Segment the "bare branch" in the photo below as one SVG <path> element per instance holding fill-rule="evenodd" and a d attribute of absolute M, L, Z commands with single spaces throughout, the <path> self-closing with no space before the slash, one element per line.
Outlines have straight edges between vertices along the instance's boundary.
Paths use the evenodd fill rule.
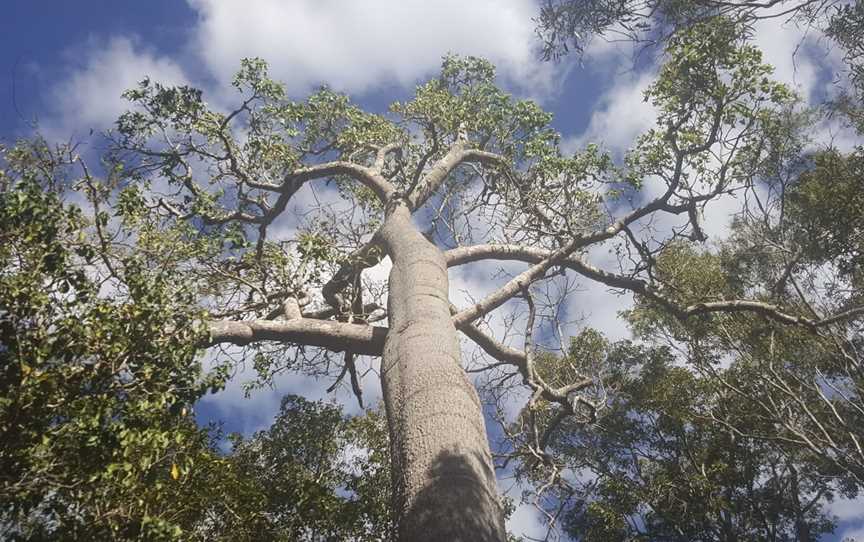
<path fill-rule="evenodd" d="M 322 347 L 335 352 L 348 351 L 363 355 L 378 356 L 382 354 L 388 328 L 339 322 L 301 318 L 284 321 L 256 320 L 252 321 L 218 321 L 209 323 L 210 338 L 205 346 L 211 346 L 221 343 L 229 343 L 241 345 L 264 341 L 278 341 L 302 345 Z"/>
<path fill-rule="evenodd" d="M 470 322 L 465 322 L 456 327 L 474 342 L 486 353 L 501 362 L 514 365 L 524 370 L 526 358 L 525 353 L 510 347 L 506 346 L 487 334 Z M 453 315 L 457 314 L 458 310 L 452 303 L 450 309 Z"/>
<path fill-rule="evenodd" d="M 679 305 L 655 289 L 646 281 L 603 271 L 571 255 L 559 259 L 556 263 L 562 267 L 572 270 L 586 277 L 614 288 L 619 288 L 634 292 L 662 305 L 678 318 L 682 320 L 695 315 L 716 312 L 754 312 L 783 323 L 808 327 L 813 329 L 856 318 L 864 313 L 864 307 L 857 307 L 823 318 L 809 318 L 786 313 L 777 305 L 751 300 L 729 300 L 700 303 L 687 306 Z M 514 245 L 477 245 L 450 250 L 444 254 L 449 267 L 486 259 L 522 261 L 535 264 L 532 268 L 516 277 L 502 289 L 514 290 L 515 286 L 510 284 L 545 264 L 547 269 L 552 266 L 550 262 L 556 252 L 543 249 Z M 483 306 L 469 309 L 460 314 L 459 318 L 470 318 L 470 309 L 481 315 L 504 303 L 506 299 L 483 313 Z"/>
<path fill-rule="evenodd" d="M 548 270 L 578 247 L 577 241 L 573 241 L 567 245 L 555 251 L 547 251 L 546 256 L 527 270 L 517 276 L 479 302 L 452 317 L 454 324 L 457 328 L 466 323 L 471 322 L 499 307 L 505 303 L 519 292 L 525 289 L 530 283 L 544 275 Z M 449 261 L 445 255 L 445 261 Z"/>
<path fill-rule="evenodd" d="M 283 193 L 287 191 L 293 194 L 304 183 L 310 180 L 328 177 L 336 175 L 346 175 L 356 180 L 373 191 L 382 203 L 386 203 L 396 188 L 376 170 L 345 161 L 334 161 L 322 164 L 300 168 L 287 175 L 283 187 Z"/>

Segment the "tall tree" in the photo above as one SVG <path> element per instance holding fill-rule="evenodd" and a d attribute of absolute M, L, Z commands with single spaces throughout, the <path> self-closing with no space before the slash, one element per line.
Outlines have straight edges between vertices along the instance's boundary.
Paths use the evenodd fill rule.
<path fill-rule="evenodd" d="M 537 366 L 538 340 L 556 305 L 536 301 L 537 292 L 569 274 L 634 292 L 681 321 L 720 312 L 748 313 L 788 325 L 817 330 L 864 313 L 859 304 L 833 312 L 806 311 L 797 304 L 751 297 L 743 289 L 684 297 L 665 276 L 657 255 L 669 247 L 702 243 L 701 211 L 716 198 L 747 188 L 767 158 L 766 136 L 794 101 L 791 92 L 770 80 L 770 71 L 735 21 L 720 18 L 698 23 L 669 39 L 666 64 L 645 97 L 660 111 L 657 126 L 640 137 L 621 165 L 593 144 L 569 157 L 562 153 L 548 115 L 531 102 L 514 100 L 495 86 L 493 66 L 477 58 L 447 58 L 439 77 L 418 87 L 412 100 L 392 105 L 389 116 L 364 113 L 343 96 L 324 88 L 301 103 L 286 99 L 282 86 L 268 79 L 263 61 L 247 59 L 234 82 L 241 99 L 235 111 L 213 112 L 195 88 L 163 86 L 147 80 L 126 94 L 136 107 L 120 119 L 113 146 L 129 182 L 121 194 L 133 214 L 144 216 L 155 229 L 187 225 L 219 250 L 172 255 L 180 282 L 197 286 L 211 345 L 230 343 L 247 347 L 264 373 L 291 368 L 320 374 L 335 369 L 361 399 L 361 356 L 381 356 L 380 373 L 388 424 L 398 538 L 402 540 L 504 540 L 504 526 L 480 400 L 462 365 L 457 329 L 489 355 L 485 368 L 520 380 L 530 393 L 529 412 L 551 403 L 554 416 L 544 429 L 532 428 L 537 456 L 558 424 L 572 416 L 591 421 L 607 403 L 602 374 L 590 365 L 575 365 L 561 378 L 547 380 Z M 528 268 L 467 307 L 454 307 L 448 294 L 448 268 L 476 262 L 509 260 L 528 263 Z M 524 349 L 510 348 L 481 327 L 484 317 L 508 302 L 526 307 Z M 316 180 L 333 184 L 343 199 L 339 206 L 306 207 L 307 219 L 289 227 L 283 220 L 303 186 Z M 623 255 L 620 270 L 598 269 L 583 257 L 600 244 Z M 383 308 L 381 289 L 362 273 L 388 256 L 392 264 Z M 669 237 L 647 238 L 640 227 L 650 220 L 678 221 Z M 645 204 L 630 204 L 645 186 L 654 194 Z M 371 324 L 386 317 L 387 327 Z"/>

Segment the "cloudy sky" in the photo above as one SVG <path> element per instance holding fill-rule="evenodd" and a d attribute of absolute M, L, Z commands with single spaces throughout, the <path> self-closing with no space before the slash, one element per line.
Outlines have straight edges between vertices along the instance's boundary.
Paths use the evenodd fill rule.
<path fill-rule="evenodd" d="M 533 98 L 555 114 L 554 123 L 570 150 L 594 141 L 618 153 L 630 146 L 635 136 L 653 124 L 653 112 L 640 96 L 657 71 L 649 56 L 634 60 L 631 50 L 596 40 L 581 62 L 544 63 L 538 60 L 532 19 L 537 10 L 534 0 L 377 0 L 365 2 L 342 0 L 154 0 L 127 2 L 105 0 L 6 0 L 0 28 L 0 137 L 5 143 L 38 130 L 51 140 L 80 142 L 83 149 L 99 150 L 98 132 L 109 128 L 126 106 L 119 94 L 146 76 L 164 83 L 189 83 L 205 90 L 205 100 L 218 106 L 234 99 L 229 82 L 242 57 L 260 56 L 270 62 L 273 78 L 283 81 L 296 98 L 322 83 L 351 94 L 357 103 L 382 112 L 390 101 L 406 97 L 417 83 L 436 73 L 442 56 L 448 53 L 484 56 L 498 65 L 501 84 L 516 95 Z M 772 20 L 759 29 L 756 37 L 769 62 L 776 66 L 775 77 L 790 84 L 809 100 L 820 101 L 831 91 L 831 81 L 838 67 L 838 55 L 814 34 Z M 207 400 L 198 411 L 203 417 L 223 419 L 229 429 L 248 433 L 268 426 L 283 394 L 293 392 L 323 399 L 328 384 L 286 375 L 274 390 L 260 390 L 247 400 L 240 386 L 242 375 L 225 392 Z M 616 313 L 628 305 L 630 298 L 613 296 L 597 286 L 585 285 L 570 311 L 617 339 L 629 335 Z M 842 520 L 840 534 L 864 533 L 857 503 L 841 503 L 834 508 Z M 709 234 L 723 236 L 727 216 L 738 204 L 726 200 L 708 214 Z M 510 525 L 515 531 L 534 532 L 536 526 L 529 509 L 521 508 Z M 454 293 L 482 286 L 485 281 L 467 273 L 454 278 Z M 816 127 L 818 138 L 844 137 L 829 126 Z M 374 401 L 378 386 L 375 377 L 366 378 L 367 398 Z M 334 397 L 354 408 L 343 391 Z M 604 253 L 597 253 L 594 263 L 603 264 Z"/>

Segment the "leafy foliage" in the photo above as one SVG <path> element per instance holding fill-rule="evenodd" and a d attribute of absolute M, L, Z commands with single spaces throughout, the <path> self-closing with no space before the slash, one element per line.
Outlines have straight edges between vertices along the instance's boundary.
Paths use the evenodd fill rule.
<path fill-rule="evenodd" d="M 77 206 L 61 202 L 57 189 L 67 171 L 62 160 L 39 141 L 5 150 L 0 197 L 0 383 L 0 439 L 4 444 L 0 456 L 0 496 L 4 536 L 13 539 L 95 539 L 172 538 L 195 517 L 200 499 L 197 488 L 186 483 L 192 471 L 211 468 L 222 460 L 210 453 L 208 433 L 198 428 L 190 414 L 193 403 L 209 389 L 221 386 L 220 375 L 202 376 L 196 353 L 202 334 L 193 298 L 175 286 L 174 277 L 146 267 L 133 257 L 115 263 L 118 274 L 111 283 L 99 279 L 95 269 L 104 263 L 97 256 L 100 248 L 91 235 L 92 220 L 106 222 L 102 214 L 89 219 Z"/>
<path fill-rule="evenodd" d="M 236 473 L 251 490 L 245 498 L 255 503 L 253 521 L 236 522 L 227 511 L 207 523 L 207 535 L 227 540 L 390 540 L 394 531 L 389 509 L 390 495 L 390 475 L 386 428 L 380 414 L 372 411 L 361 417 L 344 418 L 338 406 L 309 402 L 297 396 L 286 396 L 272 427 L 245 440 L 234 435 L 230 462 Z"/>
<path fill-rule="evenodd" d="M 0 431 L 3 448 L 0 452 L 0 533 L 7 540 L 330 540 L 334 539 L 383 540 L 390 536 L 387 436 L 380 414 L 345 419 L 338 408 L 287 397 L 273 427 L 247 441 L 235 439 L 235 449 L 228 456 L 219 451 L 220 433 L 215 427 L 198 427 L 191 412 L 196 401 L 225 382 L 222 368 L 203 375 L 197 353 L 206 336 L 194 294 L 198 281 L 182 281 L 183 275 L 171 262 L 209 251 L 209 243 L 186 243 L 182 229 L 157 228 L 132 185 L 120 190 L 115 218 L 88 212 L 59 198 L 69 187 L 84 190 L 104 188 L 96 179 L 72 177 L 79 158 L 38 140 L 4 150 L 4 168 L 0 174 Z M 126 255 L 100 237 L 109 227 L 118 228 L 110 239 L 135 233 L 137 255 Z"/>
<path fill-rule="evenodd" d="M 817 540 L 819 535 L 834 528 L 821 503 L 832 497 L 831 484 L 793 448 L 776 447 L 771 443 L 743 436 L 741 432 L 757 431 L 766 421 L 717 385 L 714 378 L 697 376 L 682 366 L 676 367 L 670 351 L 620 343 L 610 347 L 609 362 L 629 367 L 603 420 L 594 428 L 571 426 L 559 434 L 552 446 L 581 477 L 596 476 L 573 501 L 567 516 L 568 531 L 584 540 L 630 540 L 643 537 L 653 540 Z M 743 383 L 748 376 L 732 369 L 726 374 L 730 383 Z M 718 415 L 735 421 L 735 431 L 716 421 Z"/>
<path fill-rule="evenodd" d="M 482 243 L 494 258 L 530 261 L 534 266 L 499 290 L 510 297 L 477 302 L 460 328 L 501 359 L 480 370 L 510 366 L 494 384 L 520 381 L 532 396 L 510 433 L 520 476 L 534 483 L 572 534 L 586 540 L 794 540 L 811 540 L 834 527 L 822 506 L 836 495 L 855 496 L 863 480 L 861 326 L 845 319 L 862 306 L 861 151 L 811 150 L 804 134 L 817 113 L 803 110 L 792 92 L 776 82 L 747 34 L 762 4 L 725 2 L 570 2 L 549 0 L 540 19 L 550 51 L 622 24 L 626 35 L 663 40 L 666 61 L 645 97 L 658 111 L 658 124 L 639 138 L 620 163 L 595 143 L 566 156 L 548 114 L 531 101 L 514 99 L 496 85 L 494 66 L 480 58 L 445 57 L 440 76 L 418 86 L 413 97 L 382 114 L 366 113 L 343 95 L 323 87 L 303 101 L 290 100 L 260 59 L 246 59 L 233 82 L 240 106 L 231 111 L 216 110 L 193 87 L 167 87 L 147 79 L 126 94 L 133 108 L 119 119 L 102 180 L 94 178 L 72 150 L 50 151 L 41 141 L 7 150 L 0 183 L 0 383 L 0 438 L 9 443 L 0 454 L 0 524 L 16 539 L 384 540 L 394 536 L 389 490 L 392 478 L 381 415 L 345 418 L 337 407 L 287 396 L 274 426 L 247 439 L 234 436 L 231 454 L 218 452 L 219 431 L 197 427 L 189 414 L 195 401 L 224 382 L 226 367 L 202 375 L 195 351 L 211 340 L 201 323 L 259 327 L 270 341 L 284 322 L 352 330 L 384 317 L 383 286 L 372 288 L 361 273 L 381 260 L 380 227 L 397 207 L 428 227 L 426 237 L 442 249 Z M 532 336 L 559 315 L 552 299 L 538 319 L 534 295 L 568 271 L 637 295 L 628 319 L 644 344 L 610 343 L 597 331 L 584 330 L 556 355 L 534 348 Z M 340 344 L 329 354 L 293 338 L 247 349 L 263 382 L 285 368 L 348 378 L 360 398 L 354 352 Z M 529 307 L 525 352 L 502 346 L 471 325 L 510 298 Z M 706 205 L 717 198 L 744 193 L 758 202 L 737 216 L 729 240 L 711 245 L 699 224 Z M 280 238 L 291 199 L 313 178 L 335 185 L 340 203 L 315 207 L 299 222 L 294 239 Z M 840 7 L 828 30 L 848 51 L 853 84 L 859 84 L 859 4 Z M 602 243 L 619 258 L 617 272 L 595 268 L 579 256 Z M 651 236 L 648 223 L 658 217 L 687 219 L 660 240 Z M 832 3 L 782 2 L 809 21 Z M 638 198 L 649 183 L 655 197 L 620 216 L 621 197 Z M 72 189 L 84 196 L 86 212 L 59 197 Z M 856 122 L 856 94 L 835 106 Z"/>

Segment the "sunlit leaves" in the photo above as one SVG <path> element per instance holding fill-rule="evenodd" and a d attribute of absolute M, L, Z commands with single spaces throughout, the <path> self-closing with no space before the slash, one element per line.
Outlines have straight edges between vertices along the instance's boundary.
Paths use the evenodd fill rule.
<path fill-rule="evenodd" d="M 474 57 L 459 57 L 451 56 L 444 59 L 440 76 L 418 87 L 413 99 L 404 103 L 396 103 L 391 106 L 392 111 L 423 129 L 427 139 L 440 140 L 440 144 L 453 141 L 461 135 L 482 149 L 500 153 L 514 160 L 543 158 L 547 153 L 554 151 L 558 136 L 548 125 L 552 117 L 533 102 L 524 100 L 515 100 L 495 85 L 495 68 L 487 61 Z"/>
<path fill-rule="evenodd" d="M 4 529 L 12 539 L 54 538 L 93 539 L 145 537 L 151 539 L 174 538 L 187 507 L 181 506 L 168 513 L 167 501 L 186 501 L 182 485 L 170 490 L 166 484 L 172 463 L 185 473 L 197 462 L 216 462 L 203 433 L 182 410 L 222 380 L 216 375 L 203 375 L 195 354 L 202 335 L 191 298 L 166 276 L 133 258 L 121 258 L 95 239 L 87 217 L 76 207 L 65 203 L 39 179 L 43 174 L 61 179 L 65 171 L 56 160 L 46 160 L 39 143 L 33 146 L 22 143 L 4 165 L 4 177 L 9 182 L 0 193 L 0 381 L 3 399 L 0 403 L 0 463 L 5 476 L 0 484 Z M 114 272 L 110 285 L 98 277 L 112 259 Z"/>

